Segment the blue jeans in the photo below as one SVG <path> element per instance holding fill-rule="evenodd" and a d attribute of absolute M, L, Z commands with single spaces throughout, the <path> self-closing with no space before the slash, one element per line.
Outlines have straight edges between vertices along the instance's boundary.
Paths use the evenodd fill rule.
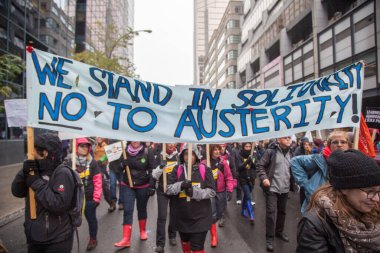
<path fill-rule="evenodd" d="M 241 185 L 241 186 L 243 193 L 243 204 L 247 202 L 247 201 L 251 202 L 251 196 L 252 188 L 250 184 L 243 184 L 245 185 Z"/>
<path fill-rule="evenodd" d="M 97 234 L 98 226 L 98 224 L 96 216 L 96 206 L 94 201 L 92 200 L 88 200 L 86 201 L 85 212 L 84 210 L 85 217 L 88 223 L 90 237 L 92 238 L 96 238 Z"/>
<path fill-rule="evenodd" d="M 128 186 L 122 185 L 121 186 L 121 191 L 124 191 L 123 200 L 124 209 L 123 220 L 123 225 L 131 225 L 133 222 L 133 214 L 134 210 L 135 200 L 136 199 L 137 204 L 138 216 L 138 220 L 142 220 L 147 219 L 147 204 L 149 197 L 148 192 L 148 188 L 135 189 L 127 187 Z"/>
<path fill-rule="evenodd" d="M 122 180 L 122 173 L 117 173 L 111 170 L 110 171 L 110 184 L 111 200 L 116 202 L 117 200 L 119 205 L 121 202 L 122 204 L 123 196 L 124 192 L 121 189 L 121 187 L 119 187 L 119 199 L 117 199 L 116 192 L 117 182 L 119 182 L 119 186 L 121 184 Z"/>

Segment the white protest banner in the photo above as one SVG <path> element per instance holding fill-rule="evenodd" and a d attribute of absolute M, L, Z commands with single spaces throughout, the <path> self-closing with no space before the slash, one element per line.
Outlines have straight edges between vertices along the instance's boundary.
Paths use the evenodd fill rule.
<path fill-rule="evenodd" d="M 111 144 L 104 147 L 108 162 L 111 162 L 116 160 L 120 158 L 122 154 L 122 149 L 121 142 L 118 142 Z M 123 141 L 123 146 L 126 147 L 126 141 Z"/>
<path fill-rule="evenodd" d="M 101 136 L 106 138 L 136 141 L 207 143 L 246 142 L 291 135 L 312 130 L 359 126 L 364 73 L 363 63 L 358 62 L 328 76 L 305 82 L 278 88 L 254 90 L 196 88 L 179 86 L 173 87 L 129 78 L 79 62 L 37 50 L 27 53 L 27 76 L 28 122 L 30 126 L 62 131 L 72 132 L 89 136 Z"/>
<path fill-rule="evenodd" d="M 25 99 L 7 99 L 9 100 L 4 100 L 4 105 L 7 119 L 8 127 L 26 127 L 27 125 L 27 118 L 28 120 L 27 113 L 27 100 Z"/>

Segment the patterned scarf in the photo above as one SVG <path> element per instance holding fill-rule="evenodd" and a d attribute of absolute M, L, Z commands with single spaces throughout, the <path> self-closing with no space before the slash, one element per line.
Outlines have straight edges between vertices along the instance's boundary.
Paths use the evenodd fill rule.
<path fill-rule="evenodd" d="M 133 148 L 132 145 L 128 145 L 127 150 L 128 154 L 132 156 L 136 156 L 144 147 L 141 143 L 140 146 L 136 148 Z"/>
<path fill-rule="evenodd" d="M 358 220 L 353 217 L 345 218 L 340 217 L 339 212 L 333 205 L 329 197 L 323 195 L 318 201 L 318 205 L 321 209 L 331 220 L 337 228 L 339 232 L 346 253 L 368 253 L 380 250 L 380 223 L 376 224 L 371 220 L 368 219 Z"/>

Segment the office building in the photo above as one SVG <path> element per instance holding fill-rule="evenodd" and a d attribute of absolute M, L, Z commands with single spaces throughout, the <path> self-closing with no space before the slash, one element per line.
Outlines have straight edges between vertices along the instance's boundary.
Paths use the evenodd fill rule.
<path fill-rule="evenodd" d="M 240 26 L 240 22 L 243 12 L 243 1 L 235 1 L 231 0 L 227 6 L 226 9 L 217 29 L 215 29 L 207 45 L 208 50 L 205 56 L 204 81 L 204 84 L 212 88 L 236 88 L 236 78 L 237 66 L 238 48 L 240 41 L 241 31 Z"/>
<path fill-rule="evenodd" d="M 229 0 L 194 0 L 194 71 L 194 85 L 204 85 L 204 73 L 205 55 L 208 50 L 207 46 L 210 39 L 215 29 L 217 29 L 222 18 Z"/>

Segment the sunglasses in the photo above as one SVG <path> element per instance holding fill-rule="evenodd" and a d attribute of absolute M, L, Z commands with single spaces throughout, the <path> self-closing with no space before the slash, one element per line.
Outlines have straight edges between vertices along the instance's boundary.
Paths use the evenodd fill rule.
<path fill-rule="evenodd" d="M 85 148 L 83 147 L 89 148 L 90 145 L 88 144 L 79 144 L 78 147 Z"/>

